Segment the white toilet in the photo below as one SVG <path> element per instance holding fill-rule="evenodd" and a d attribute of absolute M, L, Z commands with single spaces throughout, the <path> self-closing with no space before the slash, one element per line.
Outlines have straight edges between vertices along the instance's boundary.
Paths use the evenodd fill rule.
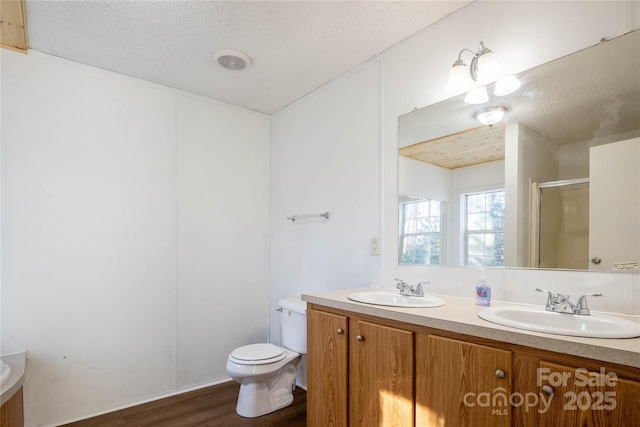
<path fill-rule="evenodd" d="M 241 384 L 236 409 L 237 413 L 243 417 L 252 418 L 267 414 L 290 405 L 293 401 L 293 393 L 298 369 L 297 365 L 300 359 L 300 355 L 306 353 L 307 346 L 306 335 L 306 303 L 298 297 L 283 299 L 279 301 L 281 325 L 281 335 L 282 347 L 266 343 L 246 345 L 233 350 L 227 360 L 226 368 L 229 375 L 232 379 Z"/>

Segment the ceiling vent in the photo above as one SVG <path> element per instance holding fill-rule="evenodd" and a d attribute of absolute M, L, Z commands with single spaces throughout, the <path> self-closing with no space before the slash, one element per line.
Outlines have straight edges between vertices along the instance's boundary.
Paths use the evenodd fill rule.
<path fill-rule="evenodd" d="M 252 64 L 252 61 L 250 57 L 243 53 L 238 51 L 225 49 L 218 51 L 214 54 L 214 61 L 219 65 L 224 68 L 231 70 L 242 70 L 246 68 Z"/>

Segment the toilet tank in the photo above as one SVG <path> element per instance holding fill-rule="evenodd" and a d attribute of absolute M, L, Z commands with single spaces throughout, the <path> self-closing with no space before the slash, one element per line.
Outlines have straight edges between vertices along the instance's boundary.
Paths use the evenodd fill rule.
<path fill-rule="evenodd" d="M 306 302 L 297 297 L 280 299 L 278 306 L 282 309 L 280 318 L 281 322 L 281 336 L 282 346 L 298 353 L 306 354 L 307 350 L 306 317 Z"/>

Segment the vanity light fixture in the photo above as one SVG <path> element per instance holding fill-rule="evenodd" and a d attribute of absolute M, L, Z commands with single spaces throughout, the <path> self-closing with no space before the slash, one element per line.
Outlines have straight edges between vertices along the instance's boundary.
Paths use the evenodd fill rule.
<path fill-rule="evenodd" d="M 477 82 L 482 85 L 494 82 L 501 77 L 504 71 L 498 62 L 495 53 L 489 49 L 485 47 L 481 40 L 479 52 L 474 52 L 466 48 L 461 50 L 456 61 L 453 63 L 448 82 L 445 88 L 448 92 L 458 92 L 470 89 L 470 83 L 466 75 L 466 65 L 461 57 L 464 52 L 470 52 L 473 56 L 468 71 L 472 80 Z"/>
<path fill-rule="evenodd" d="M 515 76 L 511 75 L 503 78 L 497 81 L 495 85 L 494 94 L 498 96 L 504 96 L 512 93 L 520 87 L 521 83 Z"/>
<path fill-rule="evenodd" d="M 466 48 L 461 50 L 456 61 L 453 63 L 445 90 L 451 93 L 460 93 L 465 91 L 469 91 L 465 100 L 466 103 L 477 104 L 487 102 L 488 98 L 486 90 L 486 85 L 496 82 L 494 93 L 499 96 L 503 96 L 513 92 L 520 86 L 520 82 L 513 76 L 509 76 L 503 79 L 504 70 L 500 65 L 494 52 L 484 46 L 484 44 L 481 40 L 478 52 L 474 52 Z M 473 55 L 468 69 L 461 57 L 464 52 L 468 52 Z M 471 89 L 472 81 L 478 83 L 478 87 Z"/>
<path fill-rule="evenodd" d="M 489 101 L 486 86 L 480 86 L 469 90 L 469 91 L 464 99 L 465 103 L 472 104 L 481 104 Z"/>
<path fill-rule="evenodd" d="M 482 109 L 476 112 L 475 115 L 479 122 L 484 125 L 492 126 L 502 120 L 506 112 L 506 108 L 501 106 L 496 107 L 491 107 Z"/>

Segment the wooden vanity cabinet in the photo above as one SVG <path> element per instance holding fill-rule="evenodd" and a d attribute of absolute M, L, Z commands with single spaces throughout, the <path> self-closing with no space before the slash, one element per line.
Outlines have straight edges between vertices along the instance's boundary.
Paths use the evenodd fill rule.
<path fill-rule="evenodd" d="M 414 419 L 414 366 L 413 333 L 403 330 L 345 316 L 311 309 L 307 310 L 308 345 L 307 356 L 307 427 L 381 426 L 390 427 L 412 427 Z"/>
<path fill-rule="evenodd" d="M 540 427 L 549 427 L 562 426 L 573 427 L 590 426 L 607 427 L 640 426 L 640 382 L 618 378 L 614 371 L 609 371 L 605 369 L 598 371 L 590 371 L 586 369 L 559 365 L 542 361 L 539 365 L 540 371 L 539 381 L 541 402 L 538 408 Z"/>
<path fill-rule="evenodd" d="M 414 425 L 414 353 L 412 332 L 357 319 L 351 319 L 349 339 L 349 426 L 361 426 L 410 427 Z"/>
<path fill-rule="evenodd" d="M 308 331 L 307 376 L 307 427 L 430 427 L 434 426 L 457 427 L 640 427 L 640 369 L 632 367 L 440 330 L 331 308 L 308 303 L 307 314 Z M 609 373 L 616 373 L 615 381 L 611 380 Z M 568 379 L 559 383 L 559 377 Z"/>
<path fill-rule="evenodd" d="M 308 427 L 317 426 L 325 426 L 344 427 L 348 426 L 348 316 L 329 313 L 308 308 L 307 313 L 307 414 L 307 423 Z"/>
<path fill-rule="evenodd" d="M 489 426 L 496 427 L 507 427 L 511 425 L 511 408 L 509 402 L 512 378 L 511 372 L 512 354 L 508 351 L 439 336 L 417 334 L 416 339 L 416 426 L 439 426 L 444 419 L 449 424 L 461 427 Z"/>
<path fill-rule="evenodd" d="M 23 388 L 21 387 L 14 395 L 1 406 L 0 411 L 0 427 L 24 427 L 23 395 Z"/>

